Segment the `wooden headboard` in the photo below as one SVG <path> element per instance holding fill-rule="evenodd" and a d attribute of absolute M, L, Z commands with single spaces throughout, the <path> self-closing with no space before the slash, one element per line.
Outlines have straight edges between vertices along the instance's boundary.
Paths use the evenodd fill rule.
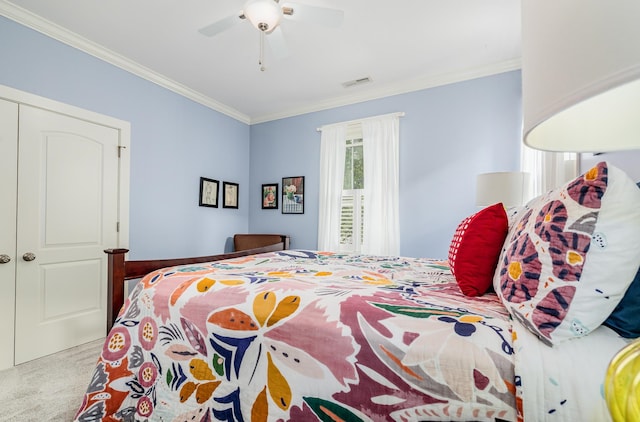
<path fill-rule="evenodd" d="M 242 251 L 275 244 L 280 242 L 284 243 L 284 249 L 289 249 L 289 236 L 274 234 L 235 234 L 233 239 L 234 243 L 234 251 Z"/>
<path fill-rule="evenodd" d="M 217 261 L 221 260 L 262 253 L 284 250 L 289 249 L 289 236 L 283 235 L 265 235 L 259 234 L 257 242 L 263 246 L 240 250 L 231 253 L 194 257 L 171 259 L 149 260 L 137 260 L 129 261 L 125 260 L 125 255 L 129 250 L 124 248 L 114 249 L 108 249 L 104 251 L 108 255 L 107 270 L 107 279 L 108 285 L 107 296 L 107 332 L 109 332 L 124 302 L 124 285 L 126 280 L 138 279 L 155 270 L 174 266 Z M 246 244 L 251 244 L 251 234 L 237 235 L 241 236 Z M 265 238 L 274 243 L 265 242 Z"/>

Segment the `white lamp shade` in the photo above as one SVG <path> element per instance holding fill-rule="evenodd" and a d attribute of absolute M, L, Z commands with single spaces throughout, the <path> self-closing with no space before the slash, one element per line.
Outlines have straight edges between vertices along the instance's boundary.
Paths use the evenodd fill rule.
<path fill-rule="evenodd" d="M 477 180 L 476 201 L 476 205 L 481 206 L 486 206 L 501 202 L 507 207 L 519 206 L 524 204 L 530 197 L 530 177 L 529 173 L 523 172 L 497 172 L 493 173 L 487 173 L 478 175 Z"/>
<path fill-rule="evenodd" d="M 600 152 L 640 148 L 640 0 L 522 0 L 522 61 L 524 141 L 530 147 L 549 151 Z"/>
<path fill-rule="evenodd" d="M 279 23 L 282 16 L 282 11 L 279 5 L 273 0 L 248 0 L 243 9 L 243 12 L 246 18 L 258 29 L 265 32 L 271 32 Z"/>

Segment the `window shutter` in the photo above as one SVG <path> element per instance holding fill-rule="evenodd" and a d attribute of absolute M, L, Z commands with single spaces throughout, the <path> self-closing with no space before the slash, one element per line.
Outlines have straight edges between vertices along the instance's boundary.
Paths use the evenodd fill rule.
<path fill-rule="evenodd" d="M 352 191 L 345 191 L 342 196 L 341 209 L 340 234 L 340 243 L 344 252 L 359 252 L 361 247 L 364 236 L 364 196 L 361 190 L 356 190 Z"/>
<path fill-rule="evenodd" d="M 340 237 L 340 243 L 344 248 L 345 251 L 353 251 L 353 240 L 354 236 L 353 229 L 354 203 L 352 194 L 343 194 L 342 198 L 341 207 Z"/>

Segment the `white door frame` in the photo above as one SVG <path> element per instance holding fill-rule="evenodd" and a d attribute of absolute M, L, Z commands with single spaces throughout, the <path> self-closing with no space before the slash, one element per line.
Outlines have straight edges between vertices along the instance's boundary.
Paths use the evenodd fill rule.
<path fill-rule="evenodd" d="M 130 123 L 122 120 L 69 105 L 12 88 L 0 84 L 0 98 L 18 104 L 24 104 L 65 115 L 115 129 L 118 133 L 119 137 L 120 156 L 118 172 L 118 216 L 119 228 L 116 245 L 107 245 L 114 248 L 129 248 L 129 204 L 130 162 Z M 0 355 L 7 356 L 14 356 L 14 337 L 0 345 Z M 7 368 L 10 363 L 4 358 L 0 363 L 0 370 Z M 16 250 L 9 251 L 12 260 L 16 260 Z M 11 320 L 12 325 L 15 320 Z"/>
<path fill-rule="evenodd" d="M 121 150 L 118 187 L 119 191 L 119 205 L 118 209 L 119 227 L 118 245 L 112 246 L 118 248 L 129 248 L 129 202 L 130 168 L 130 123 L 126 121 L 101 114 L 18 90 L 4 85 L 0 85 L 0 98 L 17 103 L 25 104 L 77 118 L 90 122 L 113 128 L 119 131 Z"/>

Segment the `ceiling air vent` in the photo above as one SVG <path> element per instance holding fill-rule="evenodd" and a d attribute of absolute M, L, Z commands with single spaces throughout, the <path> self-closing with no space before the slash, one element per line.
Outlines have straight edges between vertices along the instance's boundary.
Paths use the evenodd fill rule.
<path fill-rule="evenodd" d="M 361 78 L 345 82 L 341 83 L 344 88 L 348 88 L 351 87 L 368 83 L 372 81 L 370 77 L 365 77 Z"/>

